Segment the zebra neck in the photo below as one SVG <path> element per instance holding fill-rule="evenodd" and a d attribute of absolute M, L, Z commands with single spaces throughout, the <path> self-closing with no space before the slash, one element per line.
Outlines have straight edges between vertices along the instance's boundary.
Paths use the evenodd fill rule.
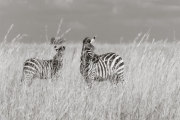
<path fill-rule="evenodd" d="M 59 65 L 62 61 L 60 60 L 51 60 L 51 63 L 53 67 L 58 67 Z"/>

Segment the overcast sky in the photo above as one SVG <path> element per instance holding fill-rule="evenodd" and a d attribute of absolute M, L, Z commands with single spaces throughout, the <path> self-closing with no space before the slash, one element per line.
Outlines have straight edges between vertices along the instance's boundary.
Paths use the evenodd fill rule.
<path fill-rule="evenodd" d="M 70 28 L 72 30 L 67 34 L 65 36 L 65 38 L 70 41 L 81 42 L 86 36 L 92 37 L 97 34 L 97 41 L 112 43 L 118 43 L 122 37 L 124 42 L 129 42 L 133 41 L 136 36 L 141 32 L 146 33 L 151 27 L 150 36 L 150 42 L 154 38 L 158 40 L 169 38 L 169 41 L 173 40 L 173 36 L 175 32 L 176 38 L 180 39 L 180 0 L 0 0 L 0 41 L 2 41 L 9 28 L 12 24 L 14 25 L 12 30 L 8 36 L 7 40 L 10 41 L 19 34 L 27 34 L 28 36 L 21 40 L 25 42 L 29 41 L 36 42 L 41 42 L 46 41 L 45 36 L 45 27 L 47 24 L 48 34 L 48 39 L 56 35 L 57 29 L 61 18 L 63 18 L 63 22 L 61 28 L 61 34 Z"/>

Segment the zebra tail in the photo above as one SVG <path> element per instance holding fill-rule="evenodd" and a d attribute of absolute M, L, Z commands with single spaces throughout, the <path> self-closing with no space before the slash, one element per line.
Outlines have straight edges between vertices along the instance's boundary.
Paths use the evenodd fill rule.
<path fill-rule="evenodd" d="M 19 81 L 23 82 L 24 80 L 24 71 L 23 74 L 21 76 L 21 80 Z"/>

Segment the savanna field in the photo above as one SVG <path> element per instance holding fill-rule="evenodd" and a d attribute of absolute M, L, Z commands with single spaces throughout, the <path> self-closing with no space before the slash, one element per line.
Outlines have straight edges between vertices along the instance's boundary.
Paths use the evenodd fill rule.
<path fill-rule="evenodd" d="M 119 43 L 115 45 L 111 44 L 106 44 L 94 43 L 96 53 L 101 54 L 109 52 L 114 52 L 120 55 L 124 59 L 125 65 L 125 79 L 126 83 L 124 87 L 120 82 L 115 88 L 109 81 L 100 82 L 100 83 L 94 81 L 92 89 L 87 88 L 87 85 L 80 73 L 79 67 L 80 63 L 80 57 L 82 46 L 82 40 L 77 43 L 68 43 L 66 46 L 66 52 L 64 58 L 64 66 L 61 71 L 60 75 L 56 81 L 46 80 L 34 79 L 32 84 L 29 88 L 23 83 L 20 82 L 22 75 L 22 70 L 24 61 L 29 58 L 50 59 L 55 55 L 55 51 L 50 43 L 38 44 L 25 44 L 17 42 L 11 43 L 0 43 L 0 54 L 0 120 L 179 120 L 180 118 L 180 42 L 176 41 L 169 43 L 164 41 L 152 42 L 138 38 L 133 43 L 129 44 Z"/>

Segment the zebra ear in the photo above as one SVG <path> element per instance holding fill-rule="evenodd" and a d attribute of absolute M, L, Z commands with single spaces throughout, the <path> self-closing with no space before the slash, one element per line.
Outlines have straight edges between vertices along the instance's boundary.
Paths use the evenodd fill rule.
<path fill-rule="evenodd" d="M 61 46 L 60 48 L 56 49 L 57 52 L 61 51 L 65 51 L 65 46 Z"/>
<path fill-rule="evenodd" d="M 65 46 L 63 46 L 59 48 L 61 49 L 59 50 L 64 51 L 65 50 Z"/>
<path fill-rule="evenodd" d="M 55 44 L 54 48 L 58 53 L 58 49 L 56 45 Z"/>
<path fill-rule="evenodd" d="M 96 37 L 97 37 L 97 35 L 92 38 L 90 43 L 93 43 L 94 42 Z"/>
<path fill-rule="evenodd" d="M 96 34 L 93 39 L 94 39 L 98 36 Z"/>
<path fill-rule="evenodd" d="M 55 38 L 53 36 L 50 41 L 50 44 L 54 44 Z"/>
<path fill-rule="evenodd" d="M 55 44 L 54 48 L 58 53 L 59 49 Z"/>

